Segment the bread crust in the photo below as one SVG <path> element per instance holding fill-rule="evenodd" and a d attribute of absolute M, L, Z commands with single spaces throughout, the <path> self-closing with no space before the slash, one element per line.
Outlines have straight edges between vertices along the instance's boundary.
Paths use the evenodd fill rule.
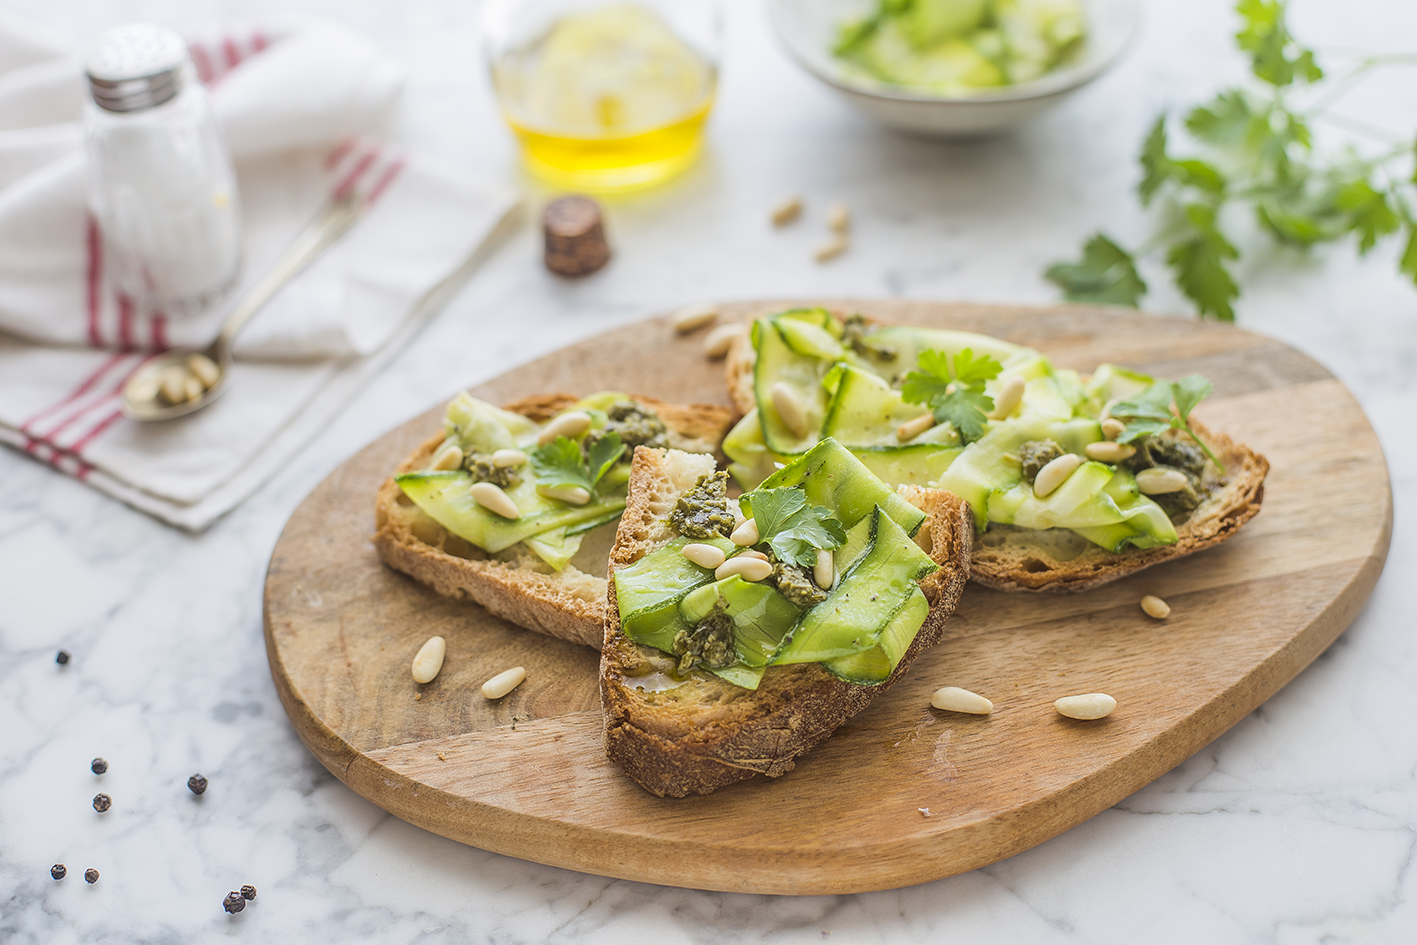
<path fill-rule="evenodd" d="M 757 691 L 744 690 L 707 673 L 692 673 L 684 683 L 659 693 L 636 687 L 636 682 L 673 667 L 672 657 L 634 643 L 622 632 L 615 600 L 614 572 L 663 545 L 675 534 L 664 520 L 675 499 L 711 467 L 676 452 L 640 448 L 635 454 L 628 502 L 612 552 L 601 663 L 601 686 L 607 754 L 626 774 L 654 795 L 677 797 L 705 793 L 757 774 L 775 778 L 793 769 L 796 759 L 865 707 L 903 675 L 920 652 L 938 642 L 967 579 L 973 528 L 968 505 L 949 492 L 902 485 L 899 491 L 928 514 L 929 554 L 942 567 L 920 583 L 931 605 L 926 620 L 892 676 L 874 687 L 841 682 L 816 663 L 770 667 Z"/>
<path fill-rule="evenodd" d="M 571 565 L 556 573 L 529 552 L 513 550 L 494 556 L 481 551 L 436 523 L 405 497 L 394 476 L 426 468 L 445 435 L 440 431 L 421 444 L 380 487 L 375 502 L 376 531 L 372 540 L 379 557 L 389 566 L 425 584 L 444 596 L 474 601 L 498 617 L 535 632 L 599 648 L 603 640 L 606 579 L 602 574 L 590 574 Z M 687 449 L 714 452 L 735 417 L 727 408 L 705 404 L 676 405 L 636 393 L 629 398 L 655 411 L 669 428 L 671 441 Z M 504 408 L 543 423 L 581 399 L 566 392 L 533 396 L 508 405 Z"/>
<path fill-rule="evenodd" d="M 1227 467 L 1226 483 L 1177 528 L 1179 540 L 1175 545 L 1116 553 L 1091 545 L 1067 532 L 1077 542 L 1055 541 L 1059 536 L 993 525 L 975 544 L 970 578 L 985 586 L 1002 591 L 1081 592 L 1120 579 L 1141 570 L 1203 550 L 1228 539 L 1259 512 L 1263 498 L 1263 482 L 1270 466 L 1265 458 L 1223 434 L 1210 432 L 1193 419 L 1191 425 Z M 726 358 L 725 375 L 729 396 L 739 411 L 745 415 L 756 406 L 753 375 L 755 353 L 747 331 L 735 338 Z"/>

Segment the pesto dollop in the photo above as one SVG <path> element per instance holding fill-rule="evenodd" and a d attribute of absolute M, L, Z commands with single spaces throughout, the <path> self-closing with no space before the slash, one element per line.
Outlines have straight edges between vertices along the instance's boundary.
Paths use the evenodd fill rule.
<path fill-rule="evenodd" d="M 860 355 L 877 361 L 888 362 L 898 359 L 898 352 L 893 348 L 868 341 L 865 336 L 871 328 L 862 314 L 852 314 L 843 321 L 843 343 Z"/>
<path fill-rule="evenodd" d="M 1064 454 L 1065 450 L 1053 440 L 1028 441 L 1019 448 L 1019 456 L 1024 480 L 1032 484 L 1043 466 Z"/>
<path fill-rule="evenodd" d="M 673 641 L 673 652 L 679 659 L 675 670 L 678 674 L 683 675 L 700 664 L 713 669 L 723 669 L 738 661 L 734 645 L 734 623 L 721 601 L 695 627 L 678 630 Z"/>
<path fill-rule="evenodd" d="M 668 448 L 667 427 L 656 413 L 634 402 L 625 401 L 612 404 L 606 412 L 608 419 L 605 429 L 590 432 L 586 438 L 587 446 L 612 433 L 618 434 L 626 449 L 621 461 L 629 463 L 636 447 L 641 445 L 654 448 Z"/>
<path fill-rule="evenodd" d="M 1154 494 L 1148 497 L 1156 503 L 1171 517 L 1186 515 L 1193 511 L 1208 498 L 1212 490 L 1205 480 L 1206 455 L 1198 446 L 1182 440 L 1164 436 L 1148 436 L 1135 443 L 1137 451 L 1126 463 L 1135 472 L 1143 469 L 1161 467 L 1175 469 L 1185 474 L 1188 483 L 1184 489 L 1169 493 Z"/>
<path fill-rule="evenodd" d="M 722 470 L 700 476 L 693 488 L 680 497 L 669 517 L 671 525 L 682 535 L 693 538 L 726 537 L 731 534 L 736 522 L 735 518 L 729 510 L 727 494 L 728 474 Z"/>
<path fill-rule="evenodd" d="M 521 481 L 514 468 L 494 466 L 490 456 L 476 453 L 468 453 L 464 459 L 463 468 L 468 471 L 474 482 L 490 482 L 504 489 L 516 485 Z"/>
<path fill-rule="evenodd" d="M 778 561 L 774 566 L 771 578 L 780 593 L 792 603 L 803 610 L 809 609 L 825 600 L 829 593 L 817 585 L 806 569 L 795 564 Z"/>

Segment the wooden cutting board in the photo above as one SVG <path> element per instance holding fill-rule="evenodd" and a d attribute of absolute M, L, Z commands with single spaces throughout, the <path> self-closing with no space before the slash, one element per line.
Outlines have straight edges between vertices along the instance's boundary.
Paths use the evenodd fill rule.
<path fill-rule="evenodd" d="M 370 545 L 375 487 L 440 422 L 441 404 L 377 440 L 333 472 L 296 510 L 275 548 L 265 586 L 265 632 L 272 675 L 294 727 L 321 762 L 357 793 L 411 823 L 467 844 L 556 866 L 653 883 L 759 893 L 828 894 L 896 888 L 967 871 L 1030 848 L 1095 815 L 1158 777 L 1236 723 L 1302 670 L 1347 627 L 1367 599 L 1387 555 L 1392 517 L 1390 483 L 1378 439 L 1350 393 L 1313 360 L 1273 340 L 1225 326 L 1104 309 L 998 307 L 902 301 L 839 302 L 887 321 L 979 331 L 1041 349 L 1059 366 L 1088 370 L 1107 360 L 1166 377 L 1202 372 L 1217 388 L 1197 414 L 1267 456 L 1272 464 L 1261 514 L 1225 545 L 1082 595 L 1005 594 L 969 585 L 940 645 L 923 655 L 900 683 L 776 781 L 757 778 L 696 799 L 656 799 L 622 776 L 602 753 L 596 651 L 519 630 L 473 605 L 443 599 L 381 564 Z M 504 374 L 472 390 L 493 403 L 542 392 L 621 389 L 678 401 L 727 403 L 720 365 L 702 357 L 702 335 L 677 338 L 663 317 L 611 331 Z M 988 696 L 997 708 L 987 719 L 937 712 L 928 701 L 940 685 L 958 685 Z M 1056 697 L 1096 691 L 1113 694 L 1119 708 L 1105 721 L 1076 723 L 1055 714 Z M 419 688 L 409 677 L 412 655 L 434 633 L 448 639 L 447 661 L 435 682 Z M 511 696 L 491 704 L 478 691 L 487 677 L 517 664 L 530 676 Z M 1165 598 L 1174 610 L 1164 623 L 1144 616 L 1137 603 L 1148 592 Z M 743 317 L 788 303 L 748 303 L 726 307 L 725 317 Z"/>

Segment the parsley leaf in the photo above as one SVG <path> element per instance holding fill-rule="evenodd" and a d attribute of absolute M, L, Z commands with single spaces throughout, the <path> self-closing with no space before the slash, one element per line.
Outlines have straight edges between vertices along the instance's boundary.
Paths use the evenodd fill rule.
<path fill-rule="evenodd" d="M 1367 178 L 1348 182 L 1339 189 L 1335 201 L 1337 208 L 1347 214 L 1349 226 L 1359 237 L 1359 253 L 1365 254 L 1374 247 L 1379 237 L 1395 232 L 1399 225 L 1398 217 L 1389 204 L 1386 195 L 1374 189 Z"/>
<path fill-rule="evenodd" d="M 1276 87 L 1283 87 L 1298 81 L 1315 82 L 1323 77 L 1323 72 L 1315 62 L 1313 53 L 1298 46 L 1287 30 L 1284 4 L 1278 0 L 1240 0 L 1235 9 L 1244 20 L 1244 27 L 1235 35 L 1239 47 L 1252 54 L 1252 70 L 1256 77 Z"/>
<path fill-rule="evenodd" d="M 1417 282 L 1417 225 L 1409 221 L 1407 225 L 1407 241 L 1399 265 L 1400 272 Z"/>
<path fill-rule="evenodd" d="M 1239 289 L 1226 267 L 1225 260 L 1238 258 L 1238 251 L 1217 228 L 1215 209 L 1201 204 L 1191 204 L 1185 208 L 1186 217 L 1192 227 L 1192 235 L 1174 244 L 1167 255 L 1167 261 L 1174 271 L 1176 284 L 1185 295 L 1193 300 L 1203 315 L 1211 315 L 1223 321 L 1234 322 L 1235 314 L 1230 302 L 1239 296 Z"/>
<path fill-rule="evenodd" d="M 998 376 L 1003 366 L 989 354 L 976 357 L 971 348 L 966 348 L 955 355 L 953 371 L 945 352 L 930 350 L 921 352 L 918 359 L 921 370 L 908 373 L 901 390 L 903 401 L 929 405 L 937 423 L 950 422 L 964 443 L 972 442 L 982 436 L 987 413 L 995 408 L 993 399 L 983 393 L 984 383 Z"/>
<path fill-rule="evenodd" d="M 562 486 L 581 487 L 594 494 L 596 484 L 625 451 L 617 433 L 610 433 L 594 442 L 589 448 L 589 465 L 578 442 L 563 436 L 531 451 L 529 457 L 536 474 L 538 485 L 551 487 Z"/>
<path fill-rule="evenodd" d="M 1082 260 L 1076 263 L 1056 263 L 1046 270 L 1045 277 L 1062 289 L 1066 298 L 1073 301 L 1130 306 L 1135 307 L 1148 288 L 1137 272 L 1133 257 L 1105 235 L 1097 233 L 1084 244 Z"/>
<path fill-rule="evenodd" d="M 805 568 L 813 568 L 816 563 L 818 550 L 831 550 L 841 546 L 846 538 L 844 526 L 826 508 L 809 504 L 802 490 L 789 487 L 757 490 L 744 496 L 759 532 L 760 542 L 767 543 L 779 561 L 794 563 Z"/>
<path fill-rule="evenodd" d="M 1189 425 L 1189 417 L 1194 408 L 1214 390 L 1211 382 L 1200 374 L 1193 374 L 1174 382 L 1158 381 L 1134 397 L 1114 403 L 1108 412 L 1113 417 L 1125 423 L 1125 429 L 1115 438 L 1118 443 L 1130 443 L 1148 436 L 1158 435 L 1170 429 L 1180 430 L 1200 446 L 1207 456 L 1223 474 L 1225 467 Z"/>

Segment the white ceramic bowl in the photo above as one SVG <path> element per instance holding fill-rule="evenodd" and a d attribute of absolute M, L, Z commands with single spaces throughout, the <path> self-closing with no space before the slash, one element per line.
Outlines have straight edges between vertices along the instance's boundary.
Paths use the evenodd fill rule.
<path fill-rule="evenodd" d="M 1088 27 L 1087 43 L 1078 61 L 1034 80 L 980 92 L 966 97 L 947 97 L 922 93 L 847 75 L 831 52 L 841 24 L 867 14 L 877 6 L 878 0 L 769 0 L 769 13 L 778 35 L 796 61 L 862 113 L 891 128 L 914 135 L 945 138 L 981 136 L 1005 131 L 1037 116 L 1104 72 L 1122 53 L 1133 38 L 1139 19 L 1138 0 L 1082 0 Z"/>

